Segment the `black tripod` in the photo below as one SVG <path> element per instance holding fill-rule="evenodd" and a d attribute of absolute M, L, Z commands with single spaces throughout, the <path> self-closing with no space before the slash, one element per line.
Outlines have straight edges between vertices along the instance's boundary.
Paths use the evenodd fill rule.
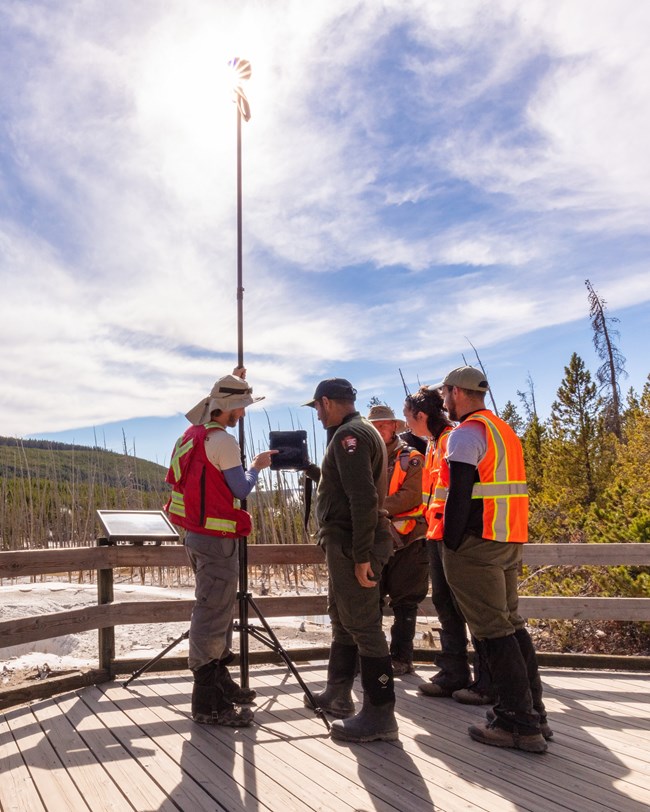
<path fill-rule="evenodd" d="M 303 690 L 314 711 L 323 721 L 327 729 L 331 729 L 329 722 L 324 712 L 318 705 L 313 695 L 301 676 L 286 650 L 282 646 L 273 630 L 259 608 L 248 589 L 248 575 L 247 542 L 245 538 L 239 538 L 239 590 L 238 594 L 239 612 L 239 621 L 234 624 L 234 629 L 238 631 L 240 636 L 240 668 L 241 684 L 243 688 L 249 688 L 249 635 L 261 642 L 280 656 Z M 253 610 L 262 627 L 251 624 L 249 618 L 249 607 Z"/>
<path fill-rule="evenodd" d="M 307 697 L 314 711 L 322 720 L 329 731 L 329 721 L 324 712 L 318 705 L 309 688 L 304 681 L 288 653 L 283 647 L 248 590 L 247 543 L 245 538 L 239 538 L 239 590 L 237 596 L 239 607 L 239 621 L 235 622 L 233 628 L 240 634 L 240 666 L 241 684 L 243 688 L 249 688 L 249 635 L 263 643 L 281 658 L 294 676 Z M 134 672 L 122 685 L 125 689 L 133 681 L 150 669 L 172 649 L 183 641 L 189 638 L 189 629 L 174 640 L 157 655 Z M 262 627 L 251 624 L 249 620 L 249 607 L 253 610 Z"/>

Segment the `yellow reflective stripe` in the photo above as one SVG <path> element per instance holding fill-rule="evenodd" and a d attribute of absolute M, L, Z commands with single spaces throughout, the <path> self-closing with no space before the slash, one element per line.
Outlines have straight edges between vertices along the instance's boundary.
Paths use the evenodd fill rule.
<path fill-rule="evenodd" d="M 169 506 L 168 511 L 173 514 L 183 517 L 186 515 L 185 511 L 184 498 L 182 493 L 172 492 Z"/>
<path fill-rule="evenodd" d="M 416 525 L 415 519 L 393 519 L 392 523 L 398 533 L 406 535 L 412 531 Z"/>
<path fill-rule="evenodd" d="M 214 516 L 206 518 L 204 526 L 206 529 L 234 533 L 236 532 L 236 522 L 231 520 L 215 518 Z"/>
<path fill-rule="evenodd" d="M 180 458 L 186 453 L 192 449 L 193 445 L 193 439 L 188 440 L 185 444 L 181 444 L 182 437 L 177 442 L 173 455 L 170 466 L 174 474 L 174 476 L 177 482 L 181 480 Z"/>
<path fill-rule="evenodd" d="M 415 518 L 423 516 L 424 512 L 422 503 L 417 507 L 410 510 L 401 512 L 398 516 L 400 518 L 404 518 L 411 517 Z"/>
<path fill-rule="evenodd" d="M 493 482 L 489 483 L 475 483 L 472 492 L 472 498 L 495 498 L 527 495 L 527 486 L 526 482 Z"/>
<path fill-rule="evenodd" d="M 437 486 L 434 490 L 433 495 L 434 499 L 438 501 L 445 501 L 448 495 L 448 488 L 441 486 Z"/>

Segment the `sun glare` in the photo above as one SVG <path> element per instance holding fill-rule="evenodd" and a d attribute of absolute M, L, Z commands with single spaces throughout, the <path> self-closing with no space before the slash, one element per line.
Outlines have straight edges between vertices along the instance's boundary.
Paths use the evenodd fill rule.
<path fill-rule="evenodd" d="M 240 50 L 235 32 L 223 30 L 222 20 L 211 20 L 209 25 L 173 25 L 170 19 L 166 25 L 153 32 L 140 57 L 140 71 L 134 78 L 137 126 L 156 163 L 164 168 L 165 177 L 177 189 L 191 195 L 200 194 L 202 189 L 225 162 L 232 159 L 235 140 L 235 116 L 236 112 L 234 88 L 239 83 L 249 99 L 252 84 L 245 79 L 246 71 L 241 64 L 246 61 L 254 65 L 255 49 L 248 31 Z M 228 63 L 236 57 L 240 59 L 238 70 Z"/>

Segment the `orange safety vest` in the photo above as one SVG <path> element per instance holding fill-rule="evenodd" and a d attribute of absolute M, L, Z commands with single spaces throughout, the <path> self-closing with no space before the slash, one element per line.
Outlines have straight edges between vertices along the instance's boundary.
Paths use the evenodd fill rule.
<path fill-rule="evenodd" d="M 250 514 L 240 508 L 239 500 L 234 498 L 223 473 L 210 462 L 205 451 L 205 439 L 210 431 L 225 430 L 220 424 L 212 422 L 197 426 L 191 426 L 176 443 L 165 481 L 172 485 L 172 493 L 164 508 L 171 522 L 188 530 L 208 535 L 223 537 L 237 537 L 249 535 L 252 527 Z"/>
<path fill-rule="evenodd" d="M 399 491 L 406 477 L 411 459 L 418 458 L 423 459 L 423 455 L 415 449 L 408 447 L 400 449 L 397 453 L 391 478 L 388 489 L 388 496 L 392 495 Z M 398 514 L 392 517 L 391 521 L 397 532 L 403 535 L 407 535 L 413 530 L 416 525 L 416 519 L 424 516 L 424 505 L 421 503 L 408 510 Z"/>
<path fill-rule="evenodd" d="M 443 429 L 436 442 L 429 440 L 425 461 L 425 473 L 423 477 L 423 499 L 425 506 L 425 516 L 427 520 L 428 530 L 426 535 L 427 539 L 441 540 L 443 536 L 444 507 L 447 496 L 449 480 L 449 471 L 446 457 L 449 435 L 453 429 L 450 425 Z"/>
<path fill-rule="evenodd" d="M 461 425 L 470 421 L 481 422 L 486 428 L 487 451 L 477 468 L 479 481 L 473 485 L 472 500 L 482 500 L 483 538 L 497 541 L 523 543 L 528 540 L 528 496 L 522 444 L 511 426 L 488 410 L 479 410 L 467 416 Z"/>

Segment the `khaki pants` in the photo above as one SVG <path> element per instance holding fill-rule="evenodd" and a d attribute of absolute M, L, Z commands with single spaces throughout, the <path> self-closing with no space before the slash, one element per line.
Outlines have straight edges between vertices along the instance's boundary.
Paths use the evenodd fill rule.
<path fill-rule="evenodd" d="M 442 557 L 445 576 L 461 611 L 473 636 L 480 640 L 509 636 L 526 625 L 518 612 L 518 600 L 517 585 L 522 553 L 522 543 L 498 542 L 484 539 L 467 533 L 457 551 L 453 551 L 442 545 Z"/>
<path fill-rule="evenodd" d="M 190 626 L 188 666 L 193 671 L 214 660 L 221 659 L 230 649 L 232 641 L 233 616 L 237 593 L 239 572 L 238 539 L 215 537 L 192 532 L 187 532 L 185 546 L 190 564 L 195 574 L 195 603 L 192 613 Z"/>

